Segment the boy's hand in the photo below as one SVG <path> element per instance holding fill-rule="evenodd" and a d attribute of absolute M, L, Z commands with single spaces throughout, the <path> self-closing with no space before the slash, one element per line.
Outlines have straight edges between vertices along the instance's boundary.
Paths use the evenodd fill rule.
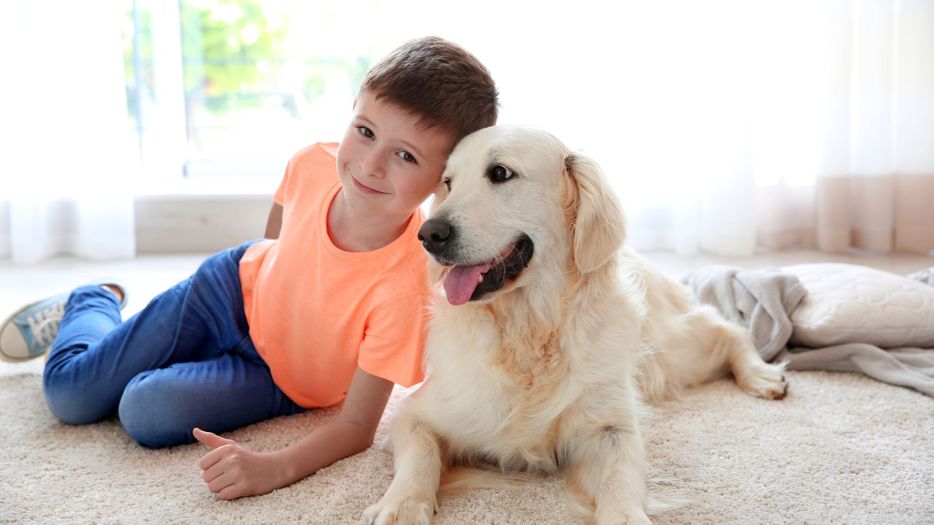
<path fill-rule="evenodd" d="M 285 485 L 285 475 L 273 455 L 254 452 L 242 447 L 234 441 L 200 429 L 196 428 L 192 431 L 196 440 L 214 449 L 199 460 L 197 464 L 203 471 L 203 479 L 210 491 L 216 494 L 221 500 L 230 500 L 245 496 L 262 495 Z"/>

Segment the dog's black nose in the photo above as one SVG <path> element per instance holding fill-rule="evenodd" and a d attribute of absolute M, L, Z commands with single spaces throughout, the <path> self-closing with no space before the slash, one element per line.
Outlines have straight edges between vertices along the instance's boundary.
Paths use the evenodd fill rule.
<path fill-rule="evenodd" d="M 436 254 L 442 251 L 453 237 L 454 229 L 447 221 L 438 219 L 430 219 L 423 224 L 418 232 L 418 238 L 429 253 Z"/>

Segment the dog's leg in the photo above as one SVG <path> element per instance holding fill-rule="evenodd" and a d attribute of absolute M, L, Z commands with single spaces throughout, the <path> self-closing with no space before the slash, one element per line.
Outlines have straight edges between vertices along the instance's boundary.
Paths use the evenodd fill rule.
<path fill-rule="evenodd" d="M 395 473 L 394 478 L 385 494 L 378 503 L 367 508 L 364 513 L 364 519 L 366 523 L 378 525 L 401 524 L 429 524 L 437 505 L 437 496 L 442 468 L 441 446 L 433 432 L 413 414 L 401 411 L 393 422 L 390 430 L 394 457 Z"/>
<path fill-rule="evenodd" d="M 784 364 L 773 365 L 765 363 L 757 351 L 747 330 L 724 319 L 710 307 L 701 307 L 683 316 L 682 325 L 686 330 L 681 333 L 680 339 L 666 342 L 672 347 L 669 353 L 678 355 L 666 372 L 670 379 L 686 386 L 701 384 L 720 376 L 728 371 L 732 372 L 740 388 L 748 394 L 768 399 L 781 399 L 786 393 L 787 385 L 784 375 Z"/>
<path fill-rule="evenodd" d="M 571 453 L 568 481 L 572 489 L 576 489 L 593 499 L 595 506 L 595 520 L 598 525 L 613 524 L 650 524 L 647 514 L 646 461 L 642 440 L 634 413 L 635 403 L 629 403 L 633 410 L 628 417 L 615 419 L 589 428 L 569 445 Z"/>
<path fill-rule="evenodd" d="M 729 366 L 740 388 L 748 394 L 767 399 L 782 399 L 787 394 L 787 383 L 784 375 L 785 363 L 777 364 L 768 364 L 761 357 L 755 347 L 749 334 L 745 330 L 724 321 L 721 329 L 723 330 L 722 343 L 727 346 L 727 357 Z"/>

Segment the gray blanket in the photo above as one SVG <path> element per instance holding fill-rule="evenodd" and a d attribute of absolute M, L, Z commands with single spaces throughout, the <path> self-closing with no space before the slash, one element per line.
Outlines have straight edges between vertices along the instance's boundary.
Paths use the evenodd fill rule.
<path fill-rule="evenodd" d="M 882 349 L 873 345 L 857 342 L 821 348 L 787 347 L 793 328 L 790 315 L 808 292 L 796 277 L 777 268 L 745 271 L 734 267 L 710 265 L 685 277 L 684 282 L 691 287 L 700 301 L 714 306 L 727 318 L 748 328 L 761 355 L 767 361 L 788 361 L 790 370 L 820 370 L 858 372 L 888 383 L 912 388 L 934 398 L 934 349 L 908 348 Z"/>

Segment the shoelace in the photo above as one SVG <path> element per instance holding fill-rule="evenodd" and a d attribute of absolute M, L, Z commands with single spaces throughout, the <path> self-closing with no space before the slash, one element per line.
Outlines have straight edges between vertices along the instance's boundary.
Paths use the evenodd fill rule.
<path fill-rule="evenodd" d="M 57 335 L 59 323 L 64 313 L 64 306 L 63 302 L 58 302 L 49 306 L 27 318 L 27 322 L 33 334 L 34 345 L 41 347 L 50 346 Z"/>

